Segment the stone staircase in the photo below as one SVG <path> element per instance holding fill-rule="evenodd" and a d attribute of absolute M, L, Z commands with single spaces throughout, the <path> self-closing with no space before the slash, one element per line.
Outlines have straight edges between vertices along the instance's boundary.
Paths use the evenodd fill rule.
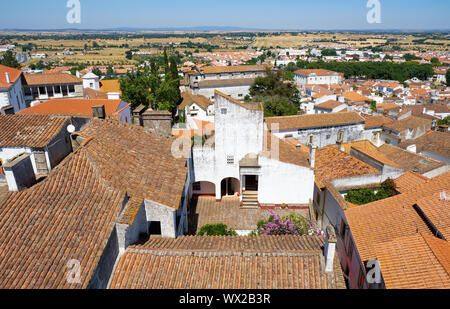
<path fill-rule="evenodd" d="M 243 197 L 241 205 L 241 208 L 248 209 L 258 209 L 258 192 L 256 191 L 246 191 L 244 192 L 243 193 Z"/>

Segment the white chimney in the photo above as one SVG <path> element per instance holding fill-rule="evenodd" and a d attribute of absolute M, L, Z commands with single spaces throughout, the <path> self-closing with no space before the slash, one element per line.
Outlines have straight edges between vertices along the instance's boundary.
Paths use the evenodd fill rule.
<path fill-rule="evenodd" d="M 315 161 L 316 157 L 317 147 L 313 145 L 310 145 L 310 157 L 309 159 L 311 168 L 315 169 Z"/>
<path fill-rule="evenodd" d="M 5 72 L 6 82 L 8 84 L 12 83 L 11 82 L 9 72 Z"/>
<path fill-rule="evenodd" d="M 412 153 L 417 153 L 417 148 L 416 144 L 412 145 L 411 145 L 407 147 L 407 151 L 411 152 Z"/>
<path fill-rule="evenodd" d="M 325 273 L 332 273 L 334 270 L 334 262 L 336 247 L 336 235 L 334 229 L 332 225 L 329 225 L 326 229 L 326 236 L 324 252 L 325 264 Z"/>

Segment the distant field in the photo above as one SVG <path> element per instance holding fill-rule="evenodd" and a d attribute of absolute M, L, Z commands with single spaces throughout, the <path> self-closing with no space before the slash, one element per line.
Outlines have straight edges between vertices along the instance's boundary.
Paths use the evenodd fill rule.
<path fill-rule="evenodd" d="M 95 38 L 89 37 L 78 39 L 82 34 L 64 33 L 10 33 L 0 32 L 0 43 L 17 44 L 21 46 L 32 44 L 37 47 L 32 52 L 43 52 L 48 53 L 50 61 L 62 64 L 69 63 L 78 63 L 99 65 L 120 64 L 133 64 L 137 61 L 126 59 L 125 52 L 130 49 L 137 49 L 143 51 L 150 51 L 154 53 L 161 53 L 164 46 L 180 52 L 205 52 L 208 46 L 214 46 L 214 51 L 229 51 L 247 48 L 251 43 L 253 48 L 298 48 L 320 44 L 321 46 L 343 44 L 356 48 L 379 47 L 386 51 L 403 51 L 407 52 L 422 51 L 449 51 L 450 39 L 441 34 L 426 34 L 422 35 L 402 34 L 337 33 L 315 32 L 306 33 L 255 34 L 254 41 L 246 41 L 238 36 L 230 38 L 231 34 L 224 33 L 192 34 L 176 33 L 149 37 L 145 37 L 148 33 L 128 33 L 113 34 L 109 33 L 89 34 L 99 36 Z M 57 56 L 57 53 L 67 49 L 77 52 L 76 55 Z M 81 55 L 85 45 L 88 49 L 88 53 Z M 193 43 L 189 47 L 185 45 L 180 46 L 176 43 L 186 44 L 189 42 Z M 102 48 L 92 51 L 94 44 Z M 14 36 L 10 39 L 2 39 L 3 36 Z M 172 47 L 169 47 L 169 43 L 173 43 Z M 39 60 L 32 60 L 32 64 Z M 155 47 L 154 43 L 160 45 Z M 34 38 L 39 35 L 38 39 Z"/>

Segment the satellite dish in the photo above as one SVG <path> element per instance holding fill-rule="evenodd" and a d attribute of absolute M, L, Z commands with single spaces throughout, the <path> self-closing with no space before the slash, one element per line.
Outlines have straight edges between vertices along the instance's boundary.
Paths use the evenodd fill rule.
<path fill-rule="evenodd" d="M 71 125 L 70 124 L 67 128 L 67 131 L 70 133 L 74 133 L 75 131 L 75 126 Z"/>

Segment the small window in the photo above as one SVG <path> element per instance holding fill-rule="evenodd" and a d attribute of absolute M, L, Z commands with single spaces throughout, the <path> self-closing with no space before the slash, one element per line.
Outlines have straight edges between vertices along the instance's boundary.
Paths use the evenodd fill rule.
<path fill-rule="evenodd" d="M 341 220 L 340 236 L 343 241 L 345 241 L 346 231 L 347 226 L 346 225 L 344 221 L 345 220 Z"/>
<path fill-rule="evenodd" d="M 385 143 L 387 144 L 391 144 L 391 143 L 390 139 L 385 139 Z"/>
<path fill-rule="evenodd" d="M 331 137 L 331 135 L 326 135 L 326 139 L 329 140 Z"/>
<path fill-rule="evenodd" d="M 228 155 L 227 158 L 227 164 L 231 164 L 230 165 L 234 164 L 234 156 L 232 155 Z"/>
<path fill-rule="evenodd" d="M 161 235 L 161 222 L 159 221 L 152 221 L 150 222 L 149 231 L 149 235 Z"/>
<path fill-rule="evenodd" d="M 336 141 L 341 142 L 344 140 L 344 132 L 340 131 L 338 134 L 338 140 Z"/>
<path fill-rule="evenodd" d="M 221 110 L 221 114 L 224 115 L 228 114 L 227 113 L 227 109 L 226 108 L 222 108 Z"/>
<path fill-rule="evenodd" d="M 313 145 L 314 143 L 314 135 L 309 135 L 308 138 L 308 145 Z"/>

